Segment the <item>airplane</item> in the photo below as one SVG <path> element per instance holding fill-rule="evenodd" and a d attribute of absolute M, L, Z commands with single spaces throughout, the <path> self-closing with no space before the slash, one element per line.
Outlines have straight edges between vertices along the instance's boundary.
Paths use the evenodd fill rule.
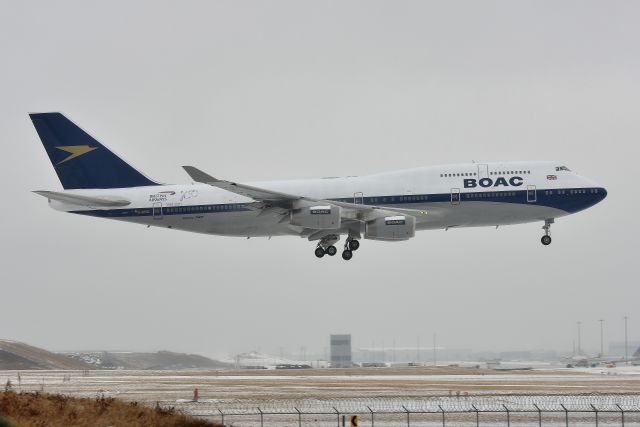
<path fill-rule="evenodd" d="M 416 231 L 468 227 L 497 226 L 536 222 L 543 222 L 541 242 L 545 246 L 551 243 L 550 229 L 555 219 L 584 210 L 602 201 L 608 195 L 605 188 L 574 172 L 559 162 L 537 161 L 465 163 L 421 167 L 369 175 L 241 183 L 215 178 L 192 166 L 182 166 L 194 182 L 186 184 L 163 184 L 150 179 L 130 165 L 59 112 L 29 114 L 64 190 L 33 192 L 47 198 L 52 208 L 64 212 L 167 228 L 216 235 L 251 237 L 298 236 L 316 243 L 314 254 L 319 258 L 337 254 L 336 243 L 345 236 L 342 259 L 350 261 L 362 238 L 383 241 L 402 241 L 414 238 Z"/>
<path fill-rule="evenodd" d="M 630 364 L 635 366 L 640 365 L 640 346 L 633 354 L 631 357 L 620 356 L 615 358 L 611 357 L 606 357 L 601 354 L 595 355 L 577 354 L 567 357 L 561 358 L 568 368 L 577 367 L 595 367 L 599 365 L 602 365 L 610 367 L 614 367 L 619 364 Z"/>

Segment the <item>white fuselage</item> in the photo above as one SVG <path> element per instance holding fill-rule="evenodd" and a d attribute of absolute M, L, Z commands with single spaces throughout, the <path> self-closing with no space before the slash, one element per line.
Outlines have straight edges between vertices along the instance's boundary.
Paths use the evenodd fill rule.
<path fill-rule="evenodd" d="M 606 189 L 554 162 L 509 162 L 504 163 L 472 163 L 425 167 L 361 176 L 317 179 L 258 182 L 249 184 L 260 188 L 317 199 L 324 199 L 396 208 L 419 209 L 428 213 L 416 219 L 416 230 L 455 227 L 494 226 L 541 221 L 560 217 L 588 208 L 606 197 Z M 124 208 L 84 208 L 52 200 L 52 207 L 59 210 L 187 231 L 212 234 L 249 237 L 258 236 L 303 235 L 302 228 L 290 224 L 286 215 L 276 210 L 255 210 L 248 207 L 255 200 L 204 184 L 167 185 L 113 189 L 68 190 L 64 193 L 96 197 L 122 197 L 132 203 Z"/>

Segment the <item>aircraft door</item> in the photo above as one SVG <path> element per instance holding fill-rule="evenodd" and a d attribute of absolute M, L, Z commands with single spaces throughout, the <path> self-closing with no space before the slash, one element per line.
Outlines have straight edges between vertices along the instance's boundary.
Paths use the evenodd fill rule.
<path fill-rule="evenodd" d="M 488 169 L 488 165 L 486 164 L 479 164 L 477 165 L 478 171 L 478 180 L 489 177 Z"/>
<path fill-rule="evenodd" d="M 158 202 L 154 203 L 153 202 L 152 211 L 153 219 L 161 219 L 163 218 L 162 207 L 162 203 Z"/>
<path fill-rule="evenodd" d="M 354 193 L 354 204 L 364 204 L 364 197 L 363 192 L 358 192 Z"/>
<path fill-rule="evenodd" d="M 537 200 L 536 186 L 534 185 L 528 185 L 527 188 L 527 202 L 536 202 Z"/>
<path fill-rule="evenodd" d="M 460 190 L 459 188 L 452 188 L 451 191 L 451 204 L 453 205 L 457 205 L 459 204 L 461 199 Z"/>

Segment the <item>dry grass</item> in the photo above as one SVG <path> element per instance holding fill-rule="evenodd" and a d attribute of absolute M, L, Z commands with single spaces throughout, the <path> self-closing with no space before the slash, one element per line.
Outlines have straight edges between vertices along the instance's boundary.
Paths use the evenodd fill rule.
<path fill-rule="evenodd" d="M 222 427 L 222 425 L 191 417 L 180 414 L 171 409 L 153 408 L 140 405 L 135 402 L 125 402 L 111 398 L 99 397 L 94 399 L 84 398 L 74 398 L 62 395 L 58 395 L 34 393 L 17 393 L 10 391 L 0 393 L 0 427 L 36 427 L 90 426 L 94 427 L 121 426 L 196 427 Z"/>

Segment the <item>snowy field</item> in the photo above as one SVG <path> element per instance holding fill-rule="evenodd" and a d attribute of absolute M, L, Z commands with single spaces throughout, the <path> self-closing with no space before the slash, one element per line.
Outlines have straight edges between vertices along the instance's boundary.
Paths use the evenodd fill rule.
<path fill-rule="evenodd" d="M 507 419 L 515 426 L 539 426 L 539 408 L 544 426 L 566 425 L 567 417 L 571 426 L 594 426 L 597 409 L 599 425 L 621 425 L 621 409 L 625 411 L 625 426 L 640 426 L 640 406 L 640 367 L 621 366 L 614 368 L 561 369 L 504 372 L 469 368 L 378 368 L 341 370 L 319 369 L 308 370 L 212 371 L 201 372 L 195 371 L 0 371 L 0 381 L 5 385 L 8 380 L 15 391 L 41 391 L 83 397 L 106 396 L 175 408 L 189 414 L 220 421 L 224 415 L 225 425 L 246 426 L 260 426 L 260 411 L 265 426 L 310 426 L 338 425 L 342 415 L 359 415 L 362 426 L 403 426 L 409 421 L 411 426 L 441 426 L 443 410 L 447 426 L 476 426 L 476 416 L 481 425 L 506 425 Z M 192 402 L 194 388 L 199 392 L 199 402 Z"/>

